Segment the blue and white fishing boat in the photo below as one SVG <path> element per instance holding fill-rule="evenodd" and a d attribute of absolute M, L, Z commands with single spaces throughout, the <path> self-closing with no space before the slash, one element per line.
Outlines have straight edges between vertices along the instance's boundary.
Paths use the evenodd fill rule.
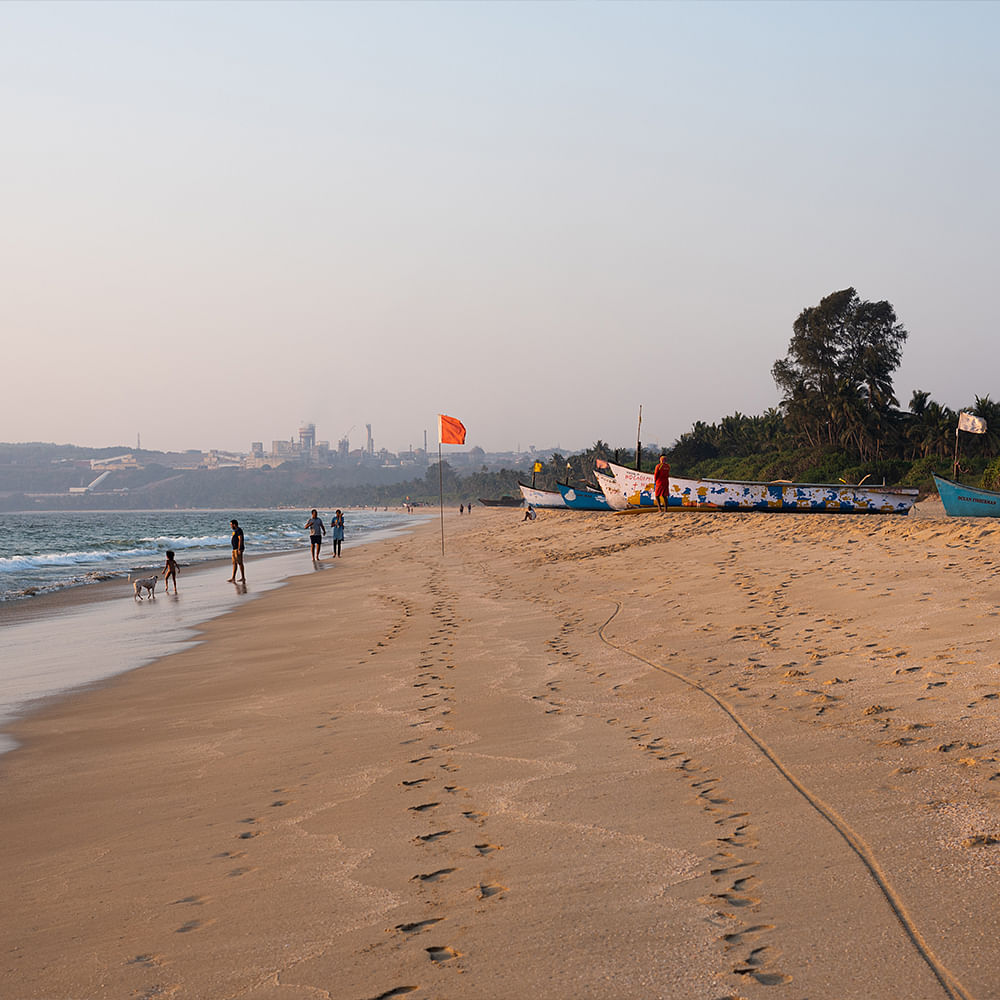
<path fill-rule="evenodd" d="M 579 489 L 563 484 L 557 484 L 560 493 L 567 507 L 574 510 L 607 511 L 612 509 L 604 494 L 593 490 Z"/>
<path fill-rule="evenodd" d="M 1000 493 L 962 485 L 956 482 L 935 475 L 933 477 L 946 512 L 950 516 L 973 517 L 1000 517 Z"/>
<path fill-rule="evenodd" d="M 537 489 L 518 483 L 521 492 L 525 502 L 537 508 L 566 508 L 567 505 L 561 493 Z"/>
<path fill-rule="evenodd" d="M 918 488 L 837 484 L 811 484 L 780 481 L 773 482 L 727 481 L 708 479 L 691 480 L 671 476 L 670 480 L 668 508 L 708 510 L 733 510 L 814 513 L 877 513 L 906 514 L 919 496 Z M 652 475 L 610 464 L 611 469 L 630 507 L 655 507 Z"/>

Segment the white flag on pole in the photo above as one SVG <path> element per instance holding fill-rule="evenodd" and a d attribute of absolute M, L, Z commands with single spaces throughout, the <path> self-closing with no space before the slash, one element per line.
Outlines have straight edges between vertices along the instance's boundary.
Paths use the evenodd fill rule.
<path fill-rule="evenodd" d="M 986 433 L 986 421 L 967 412 L 960 412 L 958 424 L 958 429 L 968 432 L 978 434 Z"/>

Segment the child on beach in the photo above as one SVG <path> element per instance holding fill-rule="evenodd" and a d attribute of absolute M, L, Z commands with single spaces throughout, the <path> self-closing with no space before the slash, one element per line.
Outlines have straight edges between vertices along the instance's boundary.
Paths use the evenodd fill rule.
<path fill-rule="evenodd" d="M 174 589 L 174 593 L 177 594 L 177 581 L 178 567 L 175 558 L 175 552 L 167 549 L 166 554 L 166 562 L 162 572 L 164 582 L 165 592 L 169 592 L 169 585 L 171 578 L 173 581 Z"/>

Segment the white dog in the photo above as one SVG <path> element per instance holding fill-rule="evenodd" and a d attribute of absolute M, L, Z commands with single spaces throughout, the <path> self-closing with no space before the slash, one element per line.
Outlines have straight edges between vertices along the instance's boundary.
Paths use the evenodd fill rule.
<path fill-rule="evenodd" d="M 155 599 L 155 589 L 158 577 L 154 576 L 149 578 L 132 580 L 131 575 L 128 578 L 133 585 L 134 589 L 134 599 L 143 600 L 141 592 L 144 588 L 146 590 L 150 599 Z"/>

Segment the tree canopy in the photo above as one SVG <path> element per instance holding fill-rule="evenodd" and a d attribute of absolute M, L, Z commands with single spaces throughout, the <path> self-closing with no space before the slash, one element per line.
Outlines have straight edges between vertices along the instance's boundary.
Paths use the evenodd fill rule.
<path fill-rule="evenodd" d="M 907 334 L 889 301 L 872 302 L 861 299 L 853 287 L 827 294 L 818 305 L 803 309 L 793 325 L 793 334 L 786 357 L 775 362 L 771 372 L 783 396 L 780 404 L 790 431 L 810 446 L 822 443 L 851 448 L 865 461 L 878 457 L 897 407 L 892 378 L 900 363 Z"/>

